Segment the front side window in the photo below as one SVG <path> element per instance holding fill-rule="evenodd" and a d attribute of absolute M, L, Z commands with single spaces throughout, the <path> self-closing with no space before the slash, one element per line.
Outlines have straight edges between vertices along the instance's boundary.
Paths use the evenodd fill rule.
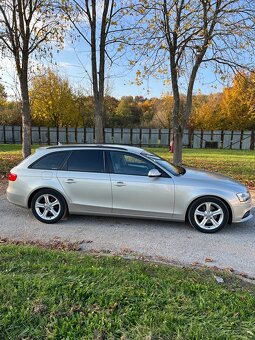
<path fill-rule="evenodd" d="M 141 153 L 143 154 L 142 155 L 150 159 L 155 162 L 166 170 L 176 175 L 181 175 L 185 174 L 186 170 L 182 167 L 181 166 L 177 166 L 171 163 L 155 154 L 145 151 Z"/>
<path fill-rule="evenodd" d="M 150 162 L 138 156 L 131 154 L 121 152 L 117 152 L 113 151 L 111 153 L 110 151 L 110 156 L 113 169 L 113 172 L 117 174 L 135 175 L 142 176 L 147 176 L 150 170 L 155 168 L 155 166 Z"/>
<path fill-rule="evenodd" d="M 103 151 L 101 150 L 77 150 L 73 151 L 67 162 L 67 170 L 70 171 L 88 172 L 92 172 L 103 173 L 104 171 L 104 158 Z"/>
<path fill-rule="evenodd" d="M 46 155 L 41 158 L 33 163 L 33 164 L 28 167 L 32 169 L 51 170 L 57 170 L 61 167 L 69 152 L 67 151 L 57 151 L 59 152 L 54 152 Z"/>

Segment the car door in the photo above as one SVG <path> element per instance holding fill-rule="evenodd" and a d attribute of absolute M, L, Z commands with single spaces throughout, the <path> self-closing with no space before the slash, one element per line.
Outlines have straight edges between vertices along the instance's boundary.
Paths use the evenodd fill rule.
<path fill-rule="evenodd" d="M 57 177 L 70 201 L 69 206 L 70 212 L 75 212 L 79 213 L 86 212 L 91 212 L 108 213 L 112 211 L 112 198 L 110 176 L 105 170 L 105 156 L 103 150 L 84 149 L 80 150 L 73 150 L 62 170 L 57 172 Z"/>
<path fill-rule="evenodd" d="M 108 155 L 111 171 L 111 178 L 113 201 L 113 211 L 115 214 L 137 216 L 167 218 L 171 218 L 174 207 L 174 184 L 172 178 L 162 172 L 162 177 L 149 177 L 148 172 L 156 167 L 153 163 L 137 155 L 121 151 L 109 151 Z"/>

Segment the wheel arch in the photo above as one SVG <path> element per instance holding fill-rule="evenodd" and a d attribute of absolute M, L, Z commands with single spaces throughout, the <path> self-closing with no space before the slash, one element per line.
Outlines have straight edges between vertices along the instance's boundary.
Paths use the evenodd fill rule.
<path fill-rule="evenodd" d="M 42 190 L 49 190 L 54 191 L 60 195 L 61 195 L 65 202 L 66 206 L 67 212 L 69 211 L 67 200 L 65 196 L 64 197 L 63 193 L 58 190 L 54 189 L 56 188 L 46 187 L 42 187 L 38 188 L 31 193 L 28 199 L 28 201 L 27 205 L 30 210 L 31 206 L 31 203 L 33 198 L 35 194 Z"/>
<path fill-rule="evenodd" d="M 221 200 L 226 206 L 228 210 L 229 214 L 229 216 L 228 223 L 231 224 L 232 222 L 233 215 L 232 210 L 229 203 L 223 198 L 219 196 L 215 195 L 202 195 L 198 197 L 197 197 L 193 200 L 190 203 L 187 209 L 186 208 L 185 220 L 187 223 L 188 219 L 188 213 L 190 208 L 193 203 L 199 199 L 207 197 L 215 198 Z"/>

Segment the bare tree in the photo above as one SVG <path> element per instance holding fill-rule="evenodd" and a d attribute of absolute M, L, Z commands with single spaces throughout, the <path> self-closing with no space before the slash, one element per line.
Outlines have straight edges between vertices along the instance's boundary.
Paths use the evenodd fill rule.
<path fill-rule="evenodd" d="M 104 140 L 103 130 L 104 124 L 104 102 L 105 90 L 106 68 L 108 65 L 110 67 L 116 60 L 116 55 L 121 55 L 124 47 L 124 43 L 128 41 L 128 38 L 131 34 L 133 27 L 125 27 L 119 23 L 131 10 L 129 4 L 125 6 L 122 1 L 117 2 L 113 0 L 102 0 L 98 1 L 94 0 L 67 0 L 61 3 L 61 8 L 66 14 L 81 38 L 90 49 L 91 77 L 95 111 L 94 115 L 95 127 L 95 141 L 102 144 Z"/>
<path fill-rule="evenodd" d="M 31 121 L 29 97 L 28 77 L 31 58 L 32 55 L 40 56 L 48 51 L 50 47 L 46 47 L 44 43 L 48 42 L 60 32 L 59 25 L 60 20 L 56 20 L 57 14 L 55 11 L 53 2 L 45 0 L 1 0 L 0 7 L 0 42 L 4 56 L 9 56 L 14 59 L 17 73 L 20 85 L 20 89 L 22 102 L 22 131 L 23 143 L 22 147 L 23 157 L 27 157 L 31 152 Z"/>
<path fill-rule="evenodd" d="M 254 59 L 255 27 L 255 7 L 253 1 L 245 0 L 165 0 L 156 1 L 138 0 L 140 5 L 136 13 L 146 15 L 143 30 L 140 30 L 137 39 L 144 42 L 142 53 L 144 57 L 145 73 L 169 74 L 174 101 L 173 114 L 174 148 L 174 164 L 182 164 L 182 145 L 183 129 L 190 116 L 192 105 L 192 98 L 195 81 L 202 65 L 208 66 L 209 63 L 214 63 L 216 72 L 223 77 L 224 71 L 235 70 L 252 67 Z M 180 97 L 184 89 L 181 83 L 185 83 L 185 102 L 182 110 Z"/>

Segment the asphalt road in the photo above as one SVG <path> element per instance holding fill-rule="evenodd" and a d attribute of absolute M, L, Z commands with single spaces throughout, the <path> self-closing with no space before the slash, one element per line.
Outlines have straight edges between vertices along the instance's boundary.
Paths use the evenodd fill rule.
<path fill-rule="evenodd" d="M 13 205 L 8 202 L 5 195 L 0 195 L 0 238 L 8 238 L 14 240 L 38 240 L 46 242 L 56 239 L 75 242 L 85 240 L 82 246 L 84 250 L 90 250 L 118 252 L 126 252 L 130 251 L 147 256 L 160 257 L 177 263 L 190 264 L 196 262 L 210 266 L 216 266 L 220 268 L 231 268 L 255 278 L 255 217 L 246 223 L 229 225 L 217 234 L 204 234 L 195 230 L 188 225 L 183 223 L 104 217 L 78 216 L 71 216 L 66 220 L 54 225 L 42 224 L 33 217 L 30 211 Z M 205 258 L 213 260 L 208 263 Z M 252 212 L 255 216 L 255 207 Z"/>

